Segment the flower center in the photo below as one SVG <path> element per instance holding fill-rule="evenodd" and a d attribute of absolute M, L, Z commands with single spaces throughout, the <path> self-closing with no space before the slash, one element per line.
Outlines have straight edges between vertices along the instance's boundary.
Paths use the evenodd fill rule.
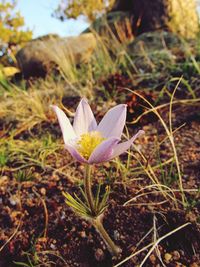
<path fill-rule="evenodd" d="M 89 159 L 90 156 L 94 150 L 101 142 L 105 140 L 106 139 L 102 137 L 101 133 L 96 131 L 91 131 L 93 132 L 86 133 L 81 135 L 80 138 L 77 143 L 78 147 L 79 148 L 77 148 L 79 152 L 85 159 Z"/>

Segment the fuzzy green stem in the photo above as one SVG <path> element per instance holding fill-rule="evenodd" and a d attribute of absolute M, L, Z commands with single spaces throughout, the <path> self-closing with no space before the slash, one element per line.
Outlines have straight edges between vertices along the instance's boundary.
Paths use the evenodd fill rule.
<path fill-rule="evenodd" d="M 86 197 L 91 213 L 91 215 L 95 216 L 96 214 L 94 203 L 94 202 L 91 186 L 91 167 L 90 165 L 86 165 L 85 169 L 84 186 L 85 193 Z"/>
<path fill-rule="evenodd" d="M 117 256 L 121 253 L 121 249 L 117 246 L 115 244 L 110 237 L 106 231 L 101 221 L 100 217 L 97 217 L 94 221 L 93 219 L 93 224 L 99 233 L 106 244 L 110 252 L 113 256 Z"/>
<path fill-rule="evenodd" d="M 121 249 L 115 245 L 111 238 L 110 238 L 103 225 L 100 218 L 96 212 L 93 195 L 92 193 L 91 180 L 91 167 L 90 165 L 86 165 L 85 169 L 84 186 L 85 194 L 87 201 L 88 205 L 90 209 L 92 220 L 92 222 L 94 226 L 99 233 L 106 244 L 111 254 L 115 256 L 118 256 L 121 251 Z"/>

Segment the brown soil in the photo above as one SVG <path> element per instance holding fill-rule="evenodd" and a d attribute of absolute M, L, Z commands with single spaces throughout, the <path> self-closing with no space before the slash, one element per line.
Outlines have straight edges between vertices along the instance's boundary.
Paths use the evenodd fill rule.
<path fill-rule="evenodd" d="M 2 176 L 0 180 L 0 248 L 4 248 L 0 252 L 0 267 L 18 266 L 13 262 L 25 262 L 29 266 L 110 267 L 119 262 L 126 257 L 149 244 L 155 236 L 158 238 L 190 221 L 189 225 L 162 241 L 149 257 L 144 266 L 162 266 L 161 258 L 166 266 L 186 266 L 195 267 L 200 266 L 200 232 L 199 226 L 200 218 L 199 214 L 200 208 L 199 193 L 192 191 L 187 191 L 186 195 L 188 202 L 187 208 L 183 209 L 180 204 L 178 210 L 172 201 L 167 200 L 158 192 L 143 189 L 152 183 L 147 176 L 143 173 L 136 177 L 127 177 L 125 184 L 120 176 L 114 177 L 117 173 L 113 164 L 108 162 L 104 167 L 108 170 L 106 180 L 102 173 L 102 168 L 96 168 L 94 188 L 96 183 L 104 179 L 105 185 L 109 183 L 112 189 L 109 202 L 109 206 L 104 216 L 103 221 L 105 228 L 118 246 L 123 250 L 118 259 L 112 258 L 101 238 L 89 221 L 83 219 L 76 215 L 64 202 L 63 191 L 79 194 L 79 186 L 83 186 L 81 182 L 72 184 L 70 174 L 64 175 L 57 173 L 50 168 L 43 169 L 33 166 L 32 170 L 34 178 L 29 181 L 17 182 L 11 169 L 2 170 Z M 183 185 L 185 189 L 190 190 L 199 189 L 200 183 L 200 172 L 199 168 L 200 160 L 200 106 L 174 106 L 173 121 L 174 128 L 187 123 L 175 133 L 175 137 L 183 179 Z M 138 125 L 146 131 L 146 135 L 135 143 L 141 146 L 142 151 L 152 164 L 157 162 L 156 144 L 163 139 L 166 135 L 159 121 L 148 122 L 148 118 L 143 125 Z M 72 161 L 67 152 L 62 150 L 63 159 L 56 163 L 54 155 L 49 157 L 50 166 L 71 164 L 72 173 L 82 178 L 83 172 L 82 166 Z M 126 267 L 140 265 L 148 250 L 144 251 L 122 265 Z M 172 154 L 169 142 L 165 141 L 160 147 L 160 156 L 162 160 L 169 158 Z M 174 168 L 170 177 L 166 177 L 165 183 L 171 188 L 177 188 L 177 177 Z M 123 206 L 125 202 L 136 196 L 138 191 L 142 189 L 150 194 L 139 197 L 131 205 Z M 52 133 L 60 137 L 58 124 Z M 161 113 L 166 119 L 168 115 L 167 109 L 162 109 Z M 176 198 L 181 201 L 181 194 L 177 190 Z M 28 138 L 25 132 L 19 138 Z M 131 161 L 131 167 L 135 166 L 137 162 Z M 164 172 L 169 174 L 169 169 L 165 167 Z M 136 126 L 131 129 L 136 132 Z M 28 258 L 33 264 L 28 263 Z M 39 134 L 37 129 L 35 135 Z"/>

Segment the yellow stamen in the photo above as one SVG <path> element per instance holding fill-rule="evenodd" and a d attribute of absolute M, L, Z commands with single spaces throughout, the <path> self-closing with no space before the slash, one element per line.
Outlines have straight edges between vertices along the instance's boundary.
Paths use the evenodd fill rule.
<path fill-rule="evenodd" d="M 85 159 L 89 159 L 90 156 L 94 150 L 101 142 L 105 140 L 106 139 L 102 137 L 101 133 L 96 131 L 91 131 L 93 132 L 86 133 L 81 135 L 80 138 L 77 143 L 78 147 L 79 148 L 77 148 L 79 152 Z"/>

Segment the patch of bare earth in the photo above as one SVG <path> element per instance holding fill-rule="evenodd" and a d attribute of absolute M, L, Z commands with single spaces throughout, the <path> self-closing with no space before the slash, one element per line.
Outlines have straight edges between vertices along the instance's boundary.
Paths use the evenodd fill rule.
<path fill-rule="evenodd" d="M 147 194 L 134 201 L 132 205 L 122 206 L 125 202 L 134 197 L 138 191 L 151 183 L 145 175 L 141 174 L 139 179 L 132 179 L 137 177 L 129 177 L 133 181 L 127 184 L 126 189 L 118 176 L 116 181 L 111 182 L 112 179 L 106 179 L 106 183 L 111 183 L 112 192 L 110 197 L 109 206 L 104 216 L 103 222 L 106 229 L 117 245 L 123 249 L 119 259 L 112 258 L 101 238 L 89 221 L 82 219 L 74 214 L 72 210 L 66 206 L 62 192 L 66 191 L 79 194 L 78 184 L 72 184 L 70 177 L 54 172 L 50 169 L 43 171 L 36 169 L 33 181 L 17 182 L 12 172 L 4 171 L 0 181 L 0 263 L 1 267 L 18 266 L 13 262 L 28 262 L 28 257 L 32 260 L 33 266 L 106 267 L 112 266 L 131 254 L 151 243 L 156 235 L 157 239 L 162 236 L 187 222 L 191 223 L 186 227 L 160 242 L 156 250 L 151 253 L 144 265 L 157 267 L 162 266 L 161 259 L 166 266 L 186 266 L 195 267 L 200 266 L 200 242 L 199 215 L 200 209 L 199 194 L 195 191 L 199 190 L 200 180 L 200 107 L 190 108 L 175 108 L 173 115 L 173 125 L 178 128 L 182 123 L 187 123 L 176 132 L 174 136 L 183 176 L 183 187 L 188 190 L 186 195 L 190 204 L 187 209 L 175 209 L 173 203 L 165 200 L 161 194 Z M 143 126 L 147 134 L 136 143 L 142 147 L 142 151 L 152 163 L 156 163 L 155 143 L 161 141 L 166 135 L 160 123 L 156 121 Z M 160 156 L 163 161 L 173 155 L 169 142 L 165 141 L 160 147 Z M 126 267 L 140 265 L 148 250 L 145 250 L 122 265 Z M 73 162 L 71 166 L 80 177 L 84 174 L 80 165 Z M 178 188 L 176 180 L 168 182 L 170 187 Z M 97 170 L 95 177 L 103 179 Z M 176 197 L 181 201 L 181 194 L 177 192 Z M 165 109 L 162 114 L 167 117 L 167 113 Z M 50 160 L 55 165 L 55 157 Z M 62 154 L 67 157 L 67 153 Z M 132 161 L 132 165 L 137 163 Z"/>

